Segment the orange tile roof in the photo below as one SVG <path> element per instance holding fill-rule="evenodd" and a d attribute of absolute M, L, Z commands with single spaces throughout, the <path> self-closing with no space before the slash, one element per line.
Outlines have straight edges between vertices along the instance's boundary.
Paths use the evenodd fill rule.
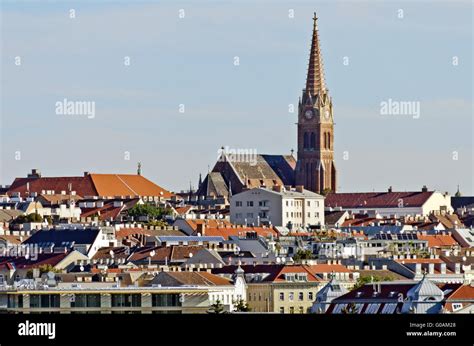
<path fill-rule="evenodd" d="M 456 241 L 451 235 L 443 234 L 431 235 L 427 235 L 419 234 L 418 237 L 419 240 L 427 240 L 428 242 L 428 246 L 431 247 L 450 247 L 454 245 L 459 245 Z"/>
<path fill-rule="evenodd" d="M 402 264 L 407 263 L 405 264 L 414 263 L 443 263 L 445 262 L 438 258 L 433 259 L 423 258 L 418 258 L 416 259 L 400 259 L 394 260 L 397 262 Z"/>
<path fill-rule="evenodd" d="M 103 196 L 153 196 L 167 198 L 169 198 L 173 195 L 168 191 L 162 188 L 140 175 L 122 174 L 89 174 L 97 191 L 98 195 Z"/>
<path fill-rule="evenodd" d="M 194 230 L 197 230 L 198 224 L 205 224 L 206 226 L 211 228 L 216 227 L 229 227 L 233 225 L 229 221 L 225 220 L 205 219 L 188 219 L 186 220 L 185 220 L 190 227 Z"/>
<path fill-rule="evenodd" d="M 227 240 L 231 236 L 245 236 L 247 232 L 256 232 L 260 236 L 265 237 L 269 237 L 272 235 L 277 238 L 278 234 L 273 228 L 255 227 L 214 227 L 212 228 L 206 228 L 204 232 L 204 236 L 220 236 Z"/>

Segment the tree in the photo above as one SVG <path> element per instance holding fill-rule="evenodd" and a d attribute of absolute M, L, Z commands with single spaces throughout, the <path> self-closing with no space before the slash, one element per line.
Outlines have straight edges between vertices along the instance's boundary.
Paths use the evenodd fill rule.
<path fill-rule="evenodd" d="M 350 303 L 344 307 L 341 311 L 342 314 L 357 314 L 359 309 L 356 305 L 355 303 Z"/>
<path fill-rule="evenodd" d="M 38 270 L 39 268 L 39 276 L 49 272 L 59 273 L 62 271 L 60 270 L 55 268 L 50 264 L 45 264 L 37 267 Z M 33 277 L 33 269 L 29 269 L 26 274 L 27 278 L 32 279 Z"/>
<path fill-rule="evenodd" d="M 296 263 L 298 261 L 312 259 L 313 257 L 311 250 L 308 250 L 298 249 L 296 253 L 293 257 L 293 259 Z"/>
<path fill-rule="evenodd" d="M 36 213 L 31 213 L 33 214 L 24 215 L 20 215 L 11 223 L 16 224 L 30 223 L 33 222 L 39 223 L 43 222 L 43 219 L 41 215 Z"/>
<path fill-rule="evenodd" d="M 215 303 L 210 306 L 210 310 L 207 312 L 210 314 L 221 314 L 225 313 L 223 304 L 219 301 L 221 300 L 217 300 L 216 303 Z"/>
<path fill-rule="evenodd" d="M 150 220 L 162 219 L 165 216 L 170 214 L 170 210 L 168 210 L 164 208 L 154 206 L 150 204 L 136 204 L 135 206 L 128 210 L 128 215 L 135 218 L 143 217 L 147 217 Z"/>
<path fill-rule="evenodd" d="M 325 196 L 330 193 L 332 193 L 332 189 L 330 188 L 325 188 L 321 193 L 321 195 Z"/>
<path fill-rule="evenodd" d="M 389 281 L 393 281 L 395 277 L 388 275 L 384 275 L 386 276 L 367 276 L 359 277 L 356 282 L 352 289 L 353 290 L 357 289 L 367 284 L 374 282 Z"/>
<path fill-rule="evenodd" d="M 247 302 L 246 302 L 242 299 L 241 299 L 236 302 L 234 302 L 235 306 L 234 311 L 237 312 L 250 312 L 251 310 Z"/>

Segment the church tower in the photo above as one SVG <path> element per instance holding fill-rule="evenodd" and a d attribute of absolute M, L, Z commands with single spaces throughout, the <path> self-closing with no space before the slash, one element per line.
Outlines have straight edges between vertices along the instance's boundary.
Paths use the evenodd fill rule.
<path fill-rule="evenodd" d="M 296 185 L 304 185 L 305 189 L 319 193 L 336 190 L 336 169 L 334 161 L 334 129 L 332 100 L 326 88 L 324 76 L 322 59 L 320 49 L 316 12 L 313 19 L 313 31 L 306 86 L 299 101 L 298 112 L 298 149 L 295 181 Z"/>

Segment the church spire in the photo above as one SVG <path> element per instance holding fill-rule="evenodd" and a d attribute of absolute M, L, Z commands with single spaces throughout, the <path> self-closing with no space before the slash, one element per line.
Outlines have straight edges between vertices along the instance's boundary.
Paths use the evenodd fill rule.
<path fill-rule="evenodd" d="M 323 94 L 326 90 L 324 77 L 323 64 L 320 49 L 317 21 L 316 13 L 314 13 L 313 22 L 313 31 L 311 47 L 308 69 L 306 84 L 306 92 L 312 96 L 320 92 Z"/>

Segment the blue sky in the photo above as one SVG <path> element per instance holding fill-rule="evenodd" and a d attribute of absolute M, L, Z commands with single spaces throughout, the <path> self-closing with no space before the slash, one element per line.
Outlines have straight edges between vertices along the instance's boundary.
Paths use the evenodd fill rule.
<path fill-rule="evenodd" d="M 287 154 L 296 147 L 296 114 L 288 113 L 288 104 L 296 104 L 304 86 L 312 27 L 312 13 L 317 10 L 326 81 L 334 102 L 336 164 L 339 169 L 339 191 L 363 191 L 384 190 L 391 184 L 395 190 L 417 190 L 426 184 L 430 188 L 454 193 L 458 184 L 464 194 L 474 194 L 473 139 L 473 50 L 472 1 L 409 2 L 343 1 L 189 1 L 185 2 L 69 1 L 32 2 L 2 1 L 1 42 L 1 131 L 0 183 L 9 184 L 16 176 L 25 176 L 31 168 L 38 168 L 46 175 L 80 175 L 84 171 L 103 173 L 135 173 L 138 160 L 142 162 L 143 175 L 166 188 L 179 191 L 197 183 L 198 175 L 214 165 L 220 147 L 256 149 L 258 153 Z M 64 99 L 96 102 L 96 118 L 55 114 L 55 103 Z M 421 117 L 380 115 L 380 103 L 389 99 L 421 102 Z M 124 56 L 130 56 L 131 66 L 124 66 Z M 69 9 L 76 10 L 76 19 L 69 18 Z M 17 55 L 23 60 L 20 66 L 14 65 Z M 179 18 L 179 9 L 185 9 L 185 18 Z M 179 113 L 179 104 L 185 104 L 185 113 Z M 349 65 L 343 65 L 343 57 L 349 57 Z M 452 58 L 457 56 L 459 64 L 454 67 Z M 16 151 L 21 152 L 21 160 L 15 160 Z M 295 18 L 289 18 L 289 10 L 294 10 Z M 130 160 L 124 160 L 125 152 L 130 152 Z M 233 65 L 237 55 L 241 65 Z M 343 160 L 344 152 L 348 152 L 349 160 Z"/>

